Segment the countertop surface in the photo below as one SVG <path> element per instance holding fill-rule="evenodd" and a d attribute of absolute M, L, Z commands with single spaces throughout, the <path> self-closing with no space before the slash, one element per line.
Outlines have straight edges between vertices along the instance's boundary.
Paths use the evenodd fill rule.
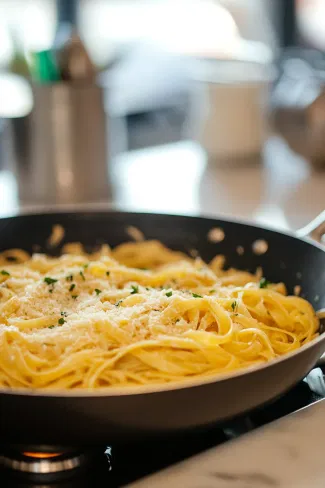
<path fill-rule="evenodd" d="M 268 139 L 261 161 L 239 163 L 235 166 L 225 164 L 218 166 L 208 162 L 205 154 L 200 146 L 189 140 L 120 154 L 111 161 L 110 166 L 112 195 L 109 201 L 99 204 L 98 207 L 113 207 L 131 210 L 168 213 L 219 216 L 226 218 L 236 217 L 278 229 L 294 230 L 306 224 L 325 209 L 325 172 L 315 172 L 304 158 L 293 152 L 280 136 L 274 135 Z M 0 171 L 0 217 L 15 214 L 20 211 L 41 211 L 42 207 L 20 206 L 18 201 L 15 181 L 10 171 Z"/>
<path fill-rule="evenodd" d="M 163 488 L 167 487 L 202 488 L 323 488 L 325 484 L 324 450 L 325 428 L 324 418 L 325 412 L 325 399 L 244 436 L 208 451 L 128 486 L 134 488 Z"/>

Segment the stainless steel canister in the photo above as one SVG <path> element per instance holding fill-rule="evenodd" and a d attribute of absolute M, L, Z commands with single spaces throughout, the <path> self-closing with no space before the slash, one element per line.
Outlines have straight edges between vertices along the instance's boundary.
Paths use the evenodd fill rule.
<path fill-rule="evenodd" d="M 101 87 L 94 85 L 80 85 L 62 82 L 54 84 L 33 86 L 33 108 L 27 116 L 10 120 L 9 125 L 10 138 L 12 143 L 13 169 L 17 179 L 19 198 L 22 203 L 50 204 L 97 202 L 108 201 L 110 196 L 107 125 L 107 120 L 104 108 L 103 91 Z"/>

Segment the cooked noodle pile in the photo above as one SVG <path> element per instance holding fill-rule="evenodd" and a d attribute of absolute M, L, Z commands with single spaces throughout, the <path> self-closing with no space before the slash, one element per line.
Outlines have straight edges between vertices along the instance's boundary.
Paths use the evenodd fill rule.
<path fill-rule="evenodd" d="M 22 387 L 37 389 L 96 389 L 117 386 L 133 386 L 182 381 L 192 377 L 225 373 L 268 361 L 301 347 L 316 336 L 319 322 L 311 305 L 305 300 L 296 296 L 287 296 L 284 284 L 269 284 L 258 271 L 255 275 L 234 269 L 223 271 L 223 257 L 217 257 L 208 264 L 168 249 L 156 241 L 123 244 L 112 250 L 105 245 L 98 253 L 88 255 L 78 243 L 66 246 L 62 255 L 56 258 L 41 254 L 28 255 L 22 251 L 13 250 L 0 254 L 0 386 L 9 388 Z"/>

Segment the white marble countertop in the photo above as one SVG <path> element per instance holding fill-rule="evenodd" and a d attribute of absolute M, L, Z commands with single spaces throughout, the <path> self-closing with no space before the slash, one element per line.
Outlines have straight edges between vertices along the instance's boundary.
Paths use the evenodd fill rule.
<path fill-rule="evenodd" d="M 324 461 L 325 433 L 325 399 L 290 415 L 256 430 L 237 439 L 226 443 L 150 476 L 127 486 L 130 488 L 268 488 L 323 488 L 325 484 L 325 465 Z"/>
<path fill-rule="evenodd" d="M 315 173 L 305 159 L 293 152 L 280 136 L 271 136 L 267 142 L 262 161 L 254 165 L 242 164 L 236 167 L 218 166 L 207 163 L 205 154 L 197 144 L 187 141 L 121 154 L 111 162 L 112 199 L 99 205 L 103 207 L 112 206 L 137 211 L 216 216 L 229 218 L 236 217 L 284 230 L 296 229 L 305 225 L 325 209 L 325 173 Z M 15 182 L 12 175 L 7 171 L 0 171 L 0 217 L 14 214 L 20 211 L 42 211 L 43 207 L 20 206 L 17 197 Z"/>

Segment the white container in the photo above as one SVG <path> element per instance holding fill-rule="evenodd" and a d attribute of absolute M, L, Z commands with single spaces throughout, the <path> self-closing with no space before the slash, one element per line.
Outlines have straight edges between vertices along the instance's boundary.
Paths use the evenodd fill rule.
<path fill-rule="evenodd" d="M 266 72 L 266 65 L 236 61 L 214 61 L 200 64 L 200 68 L 194 77 L 192 110 L 190 123 L 191 129 L 191 137 L 198 141 L 207 152 L 209 160 L 218 163 L 230 162 L 234 163 L 258 156 L 261 152 L 268 133 L 268 125 L 267 114 L 271 75 Z"/>

